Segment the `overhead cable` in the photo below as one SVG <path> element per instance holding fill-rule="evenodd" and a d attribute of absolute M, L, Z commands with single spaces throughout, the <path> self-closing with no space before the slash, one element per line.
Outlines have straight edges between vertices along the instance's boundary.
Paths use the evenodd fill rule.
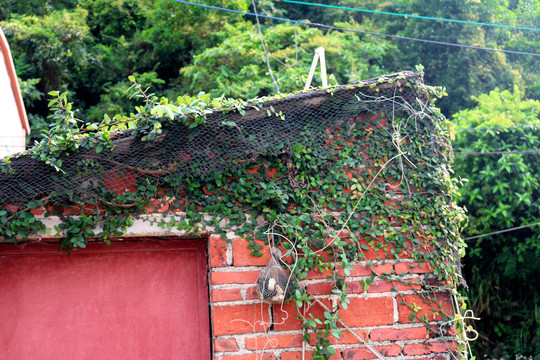
<path fill-rule="evenodd" d="M 272 79 L 276 89 L 276 93 L 280 93 L 279 85 L 278 84 L 274 76 L 270 65 L 268 52 L 267 51 L 259 20 L 259 16 L 256 9 L 255 0 L 252 0 L 252 5 L 254 9 L 257 25 L 258 30 L 262 46 L 265 54 L 267 66 L 270 75 Z"/>
<path fill-rule="evenodd" d="M 538 130 L 540 129 L 539 125 L 523 125 L 525 126 L 520 126 L 500 127 L 487 127 L 471 128 L 473 127 L 465 128 L 456 128 L 453 130 L 458 131 L 476 131 L 497 130 L 502 130 L 523 129 L 527 129 Z"/>
<path fill-rule="evenodd" d="M 540 150 L 532 150 L 528 151 L 496 151 L 476 152 L 454 152 L 454 154 L 467 155 L 490 155 L 511 154 L 540 154 Z"/>
<path fill-rule="evenodd" d="M 346 10 L 387 15 L 395 16 L 399 16 L 409 18 L 415 18 L 427 20 L 431 20 L 449 22 L 468 24 L 486 26 L 507 28 L 525 30 L 540 31 L 540 28 L 525 27 L 491 23 L 487 23 L 470 21 L 453 19 L 441 18 L 426 16 L 415 15 L 380 11 L 356 8 L 332 5 L 299 1 L 291 0 L 278 0 L 286 3 L 299 4 L 305 5 L 339 9 Z"/>
<path fill-rule="evenodd" d="M 312 26 L 341 31 L 346 31 L 370 35 L 406 40 L 415 41 L 440 45 L 474 49 L 506 53 L 518 55 L 524 55 L 540 57 L 540 54 L 501 49 L 489 48 L 463 44 L 444 42 L 437 41 L 418 38 L 407 37 L 403 36 L 372 32 L 354 29 L 350 29 L 334 26 L 317 23 L 312 23 L 308 21 L 294 20 L 283 18 L 266 15 L 258 14 L 214 6 L 189 2 L 181 0 L 171 0 L 180 3 L 195 6 L 214 9 L 229 12 L 245 15 L 255 16 L 287 22 L 303 24 L 307 26 Z"/>
<path fill-rule="evenodd" d="M 511 228 L 503 230 L 493 232 L 474 236 L 465 238 L 462 239 L 464 240 L 468 240 L 485 237 L 495 235 L 502 233 L 509 232 L 517 230 L 534 226 L 539 225 L 540 225 L 540 222 L 525 225 Z"/>

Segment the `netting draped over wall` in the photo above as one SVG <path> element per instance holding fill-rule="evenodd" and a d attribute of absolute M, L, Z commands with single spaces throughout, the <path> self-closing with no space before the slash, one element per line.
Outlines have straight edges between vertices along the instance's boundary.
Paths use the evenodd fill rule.
<path fill-rule="evenodd" d="M 71 198 L 99 198 L 103 187 L 116 192 L 124 191 L 126 182 L 147 177 L 174 176 L 178 178 L 201 175 L 217 170 L 227 170 L 234 172 L 235 166 L 254 161 L 260 156 L 290 153 L 296 144 L 303 144 L 310 147 L 327 147 L 325 132 L 344 119 L 351 118 L 361 113 L 376 114 L 401 114 L 400 118 L 406 118 L 416 112 L 427 100 L 427 96 L 416 84 L 422 84 L 422 73 L 403 72 L 358 83 L 325 90 L 307 92 L 246 107 L 244 116 L 237 111 L 216 111 L 207 116 L 206 123 L 193 129 L 177 122 L 167 125 L 161 134 L 153 141 L 141 141 L 140 136 L 132 136 L 131 130 L 118 133 L 113 138 L 113 148 L 97 153 L 93 148 L 62 156 L 62 173 L 29 153 L 12 158 L 8 170 L 0 174 L 0 204 L 11 204 L 23 207 L 30 201 L 46 198 L 49 204 L 68 204 Z"/>

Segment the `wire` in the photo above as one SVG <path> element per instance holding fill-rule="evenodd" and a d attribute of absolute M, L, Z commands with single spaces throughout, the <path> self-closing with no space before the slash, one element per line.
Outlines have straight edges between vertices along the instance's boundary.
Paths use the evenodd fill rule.
<path fill-rule="evenodd" d="M 470 237 L 468 237 L 461 240 L 467 240 L 485 237 L 502 233 L 513 231 L 538 225 L 540 225 L 540 221 L 536 223 L 530 224 L 516 227 L 498 231 L 484 234 Z"/>
<path fill-rule="evenodd" d="M 472 131 L 489 130 L 493 130 L 522 129 L 532 128 L 534 130 L 539 130 L 540 126 L 538 125 L 527 125 L 525 126 L 521 126 L 501 127 L 490 127 L 470 128 L 457 128 L 453 130 L 458 131 Z"/>
<path fill-rule="evenodd" d="M 540 150 L 533 150 L 529 151 L 496 151 L 476 152 L 454 152 L 454 154 L 467 155 L 490 155 L 511 154 L 540 154 Z"/>
<path fill-rule="evenodd" d="M 194 3 L 181 0 L 171 0 L 179 3 L 213 9 L 245 15 L 256 16 L 271 19 L 287 22 L 303 24 L 309 26 L 321 27 L 336 30 L 353 32 L 377 36 L 380 36 L 398 39 L 415 41 L 429 43 L 446 46 L 450 46 L 480 50 L 499 52 L 519 55 L 523 55 L 540 57 L 540 54 L 515 51 L 509 50 L 489 48 L 482 47 L 462 44 L 435 41 L 431 40 L 394 35 L 366 31 L 360 30 L 343 28 L 339 27 L 316 23 L 312 23 L 307 21 L 295 20 L 259 14 L 259 15 L 252 13 L 235 10 L 214 6 Z"/>
<path fill-rule="evenodd" d="M 379 11 L 363 9 L 340 6 L 306 2 L 290 0 L 277 0 L 287 3 L 307 5 L 339 9 L 356 11 L 370 13 L 389 15 L 396 16 L 415 18 L 427 20 L 432 20 L 459 23 L 477 25 L 487 26 L 508 28 L 525 30 L 540 31 L 540 28 L 535 28 L 515 26 L 500 24 L 477 22 L 461 20 L 443 18 L 439 18 L 426 16 L 414 15 L 398 13 Z"/>
<path fill-rule="evenodd" d="M 267 66 L 269 71 L 269 73 L 274 83 L 276 90 L 276 91 L 279 95 L 280 91 L 279 86 L 274 76 L 269 62 L 269 58 L 264 39 L 261 29 L 259 20 L 259 16 L 257 13 L 256 5 L 255 4 L 255 0 L 252 0 L 252 5 L 254 9 L 257 25 L 258 30 L 261 41 L 262 46 L 265 54 Z"/>
<path fill-rule="evenodd" d="M 535 56 L 540 57 L 540 54 L 535 53 L 531 53 L 521 52 L 509 50 L 490 48 L 475 46 L 471 45 L 443 42 L 431 40 L 394 35 L 379 33 L 353 29 L 349 29 L 333 26 L 315 23 L 301 22 L 307 25 L 323 27 L 338 30 L 354 32 L 365 34 L 380 36 L 405 40 L 408 40 L 422 42 L 440 45 L 467 48 L 481 50 L 500 52 L 513 54 Z"/>

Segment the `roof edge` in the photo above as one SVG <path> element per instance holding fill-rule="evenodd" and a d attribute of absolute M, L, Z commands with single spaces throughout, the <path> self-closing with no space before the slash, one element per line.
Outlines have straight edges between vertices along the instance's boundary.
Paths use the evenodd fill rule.
<path fill-rule="evenodd" d="M 11 86 L 14 97 L 16 103 L 20 121 L 22 126 L 25 131 L 26 135 L 30 135 L 30 125 L 27 116 L 20 88 L 19 86 L 15 68 L 12 58 L 10 49 L 9 44 L 1 27 L 0 28 L 0 48 L 4 57 L 7 71 L 9 77 L 11 81 Z"/>

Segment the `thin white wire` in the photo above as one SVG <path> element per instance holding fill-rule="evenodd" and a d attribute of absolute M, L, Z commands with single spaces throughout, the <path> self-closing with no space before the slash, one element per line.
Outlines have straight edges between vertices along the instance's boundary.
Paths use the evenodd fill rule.
<path fill-rule="evenodd" d="M 252 0 L 252 4 L 253 6 L 257 24 L 259 34 L 265 55 L 266 59 L 267 66 L 269 71 L 269 73 L 274 83 L 276 90 L 277 93 L 281 93 L 280 92 L 279 86 L 273 74 L 269 61 L 269 57 L 264 40 L 260 25 L 259 18 L 256 7 L 255 2 L 255 0 Z"/>

